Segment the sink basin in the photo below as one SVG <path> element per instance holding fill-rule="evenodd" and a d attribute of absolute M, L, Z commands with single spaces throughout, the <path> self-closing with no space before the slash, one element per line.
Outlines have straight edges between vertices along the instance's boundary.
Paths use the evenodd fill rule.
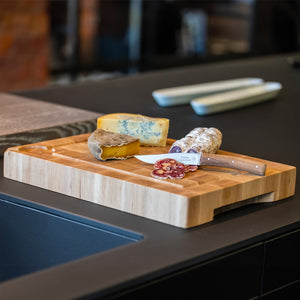
<path fill-rule="evenodd" d="M 79 259 L 87 256 L 139 241 L 144 237 L 140 234 L 88 219 L 69 213 L 62 212 L 18 199 L 8 198 L 0 195 L 0 282 L 1 282 L 51 267 L 67 262 Z"/>

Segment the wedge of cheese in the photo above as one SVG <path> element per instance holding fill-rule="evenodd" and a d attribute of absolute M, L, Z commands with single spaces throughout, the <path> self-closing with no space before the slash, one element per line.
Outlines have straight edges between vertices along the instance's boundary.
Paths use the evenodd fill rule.
<path fill-rule="evenodd" d="M 169 119 L 161 118 L 153 118 L 137 114 L 119 113 L 115 113 L 113 114 L 109 114 L 102 116 L 97 119 L 97 128 L 113 132 L 118 133 L 129 135 L 137 138 L 140 140 L 140 144 L 144 146 L 165 146 L 167 138 L 169 127 Z"/>
<path fill-rule="evenodd" d="M 108 159 L 125 159 L 133 156 L 139 153 L 140 142 L 137 138 L 130 136 L 122 134 L 110 132 L 100 129 L 96 129 L 91 135 L 88 140 L 88 146 L 90 150 L 94 157 L 100 160 L 104 161 Z"/>

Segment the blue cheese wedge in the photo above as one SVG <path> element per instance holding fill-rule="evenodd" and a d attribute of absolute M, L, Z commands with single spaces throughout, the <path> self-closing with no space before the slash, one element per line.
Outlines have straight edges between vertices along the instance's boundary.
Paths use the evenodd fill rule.
<path fill-rule="evenodd" d="M 137 114 L 119 113 L 115 113 L 113 114 L 109 114 L 102 116 L 97 119 L 97 128 L 108 131 L 117 133 L 124 134 L 135 137 L 139 139 L 142 146 L 166 146 L 167 137 L 169 128 L 169 119 L 161 118 L 153 118 Z"/>

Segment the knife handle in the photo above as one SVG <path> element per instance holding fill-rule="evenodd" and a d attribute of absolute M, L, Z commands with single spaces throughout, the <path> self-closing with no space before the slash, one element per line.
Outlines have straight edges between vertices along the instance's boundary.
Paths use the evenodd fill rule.
<path fill-rule="evenodd" d="M 212 154 L 202 153 L 200 163 L 200 167 L 201 165 L 206 166 L 213 166 L 229 168 L 241 170 L 249 172 L 258 175 L 265 175 L 266 165 L 266 164 L 248 159 L 232 156 L 226 155 Z"/>

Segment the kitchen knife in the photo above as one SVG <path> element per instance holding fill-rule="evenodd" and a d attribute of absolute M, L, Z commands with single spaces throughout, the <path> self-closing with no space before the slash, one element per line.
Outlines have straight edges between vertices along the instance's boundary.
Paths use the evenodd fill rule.
<path fill-rule="evenodd" d="M 154 164 L 158 160 L 167 158 L 171 158 L 176 160 L 182 163 L 187 165 L 208 166 L 213 166 L 229 168 L 241 170 L 249 172 L 258 175 L 265 175 L 266 164 L 256 161 L 244 158 L 233 156 L 216 154 L 198 153 L 168 153 L 164 154 L 144 155 L 135 155 L 136 158 L 142 161 L 147 163 Z"/>

